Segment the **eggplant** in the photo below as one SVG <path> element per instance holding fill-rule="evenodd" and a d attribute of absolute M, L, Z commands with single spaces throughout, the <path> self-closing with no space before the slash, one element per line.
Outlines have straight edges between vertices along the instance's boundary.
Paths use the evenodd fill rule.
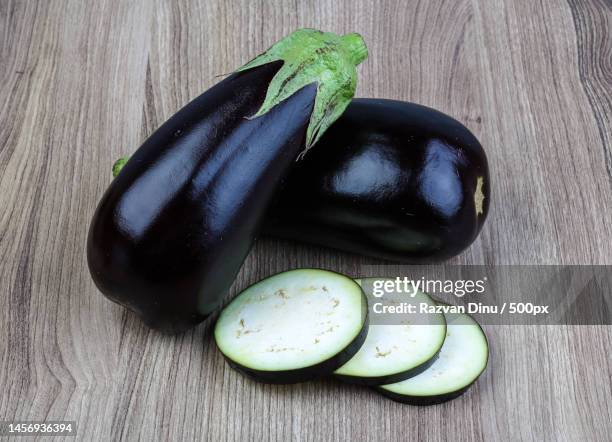
<path fill-rule="evenodd" d="M 114 168 L 115 178 L 102 198 L 92 219 L 87 242 L 87 258 L 91 275 L 97 287 L 105 296 L 137 313 L 150 327 L 169 332 L 180 332 L 202 321 L 219 306 L 250 249 L 278 185 L 298 156 L 313 145 L 346 108 L 356 88 L 356 67 L 367 55 L 365 44 L 358 34 L 337 35 L 310 29 L 301 29 L 291 34 L 182 108 L 150 136 L 129 160 L 120 160 Z"/>
<path fill-rule="evenodd" d="M 481 144 L 467 128 L 449 116 L 430 108 L 413 103 L 381 99 L 354 99 L 340 118 L 325 134 L 314 149 L 294 166 L 279 192 L 266 218 L 264 229 L 267 235 L 311 243 L 378 258 L 409 263 L 421 263 L 441 261 L 453 257 L 468 247 L 478 235 L 488 214 L 490 198 L 490 185 L 487 159 Z"/>
<path fill-rule="evenodd" d="M 343 275 L 322 269 L 296 269 L 271 276 L 248 288 L 235 298 L 223 309 L 215 326 L 215 342 L 230 366 L 254 380 L 267 383 L 282 384 L 302 382 L 331 374 L 357 353 L 366 338 L 368 331 L 367 299 L 358 283 Z"/>

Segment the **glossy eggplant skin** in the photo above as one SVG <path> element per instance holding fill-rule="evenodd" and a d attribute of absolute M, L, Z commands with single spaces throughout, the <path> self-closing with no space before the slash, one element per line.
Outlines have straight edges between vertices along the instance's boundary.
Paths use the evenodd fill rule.
<path fill-rule="evenodd" d="M 468 247 L 478 235 L 487 216 L 490 198 L 489 173 L 485 152 L 475 136 L 462 124 L 445 114 L 418 104 L 382 99 L 354 99 L 345 112 L 328 130 L 315 147 L 294 165 L 266 219 L 265 230 L 268 235 L 302 241 L 384 259 L 409 263 L 437 262 L 455 256 Z"/>
<path fill-rule="evenodd" d="M 262 116 L 250 119 L 263 103 L 269 83 L 283 63 L 274 62 L 231 75 L 188 104 L 165 123 L 138 149 L 111 184 L 99 204 L 90 226 L 87 247 L 89 269 L 96 285 L 108 298 L 133 310 L 151 327 L 169 332 L 180 332 L 200 322 L 219 305 L 235 277 L 252 244 L 278 184 L 304 146 L 305 135 L 316 93 L 316 84 L 306 86 Z"/>

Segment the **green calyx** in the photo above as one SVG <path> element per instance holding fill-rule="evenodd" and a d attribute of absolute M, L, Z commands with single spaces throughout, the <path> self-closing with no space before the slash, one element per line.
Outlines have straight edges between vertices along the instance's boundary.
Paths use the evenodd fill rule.
<path fill-rule="evenodd" d="M 256 114 L 249 118 L 255 118 L 261 116 L 308 84 L 317 83 L 317 93 L 306 136 L 306 150 L 313 146 L 328 128 L 342 115 L 355 93 L 357 78 L 356 66 L 367 57 L 368 52 L 362 37 L 358 34 L 354 33 L 341 36 L 333 33 L 327 33 L 312 29 L 299 29 L 276 43 L 269 49 L 240 68 L 236 72 L 242 71 L 276 61 L 284 61 L 283 65 L 271 81 L 263 104 Z"/>
<path fill-rule="evenodd" d="M 129 159 L 129 157 L 122 157 L 115 161 L 115 162 L 112 167 L 112 171 L 113 177 L 116 177 L 120 172 Z"/>

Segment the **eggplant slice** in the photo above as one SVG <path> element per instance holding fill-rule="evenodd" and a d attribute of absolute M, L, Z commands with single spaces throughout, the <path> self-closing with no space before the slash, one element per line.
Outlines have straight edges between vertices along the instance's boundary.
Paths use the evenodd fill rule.
<path fill-rule="evenodd" d="M 269 383 L 281 384 L 302 382 L 321 376 L 329 375 L 353 356 L 364 342 L 367 332 L 367 301 L 359 284 L 347 277 L 330 271 L 315 269 L 299 269 L 276 274 L 253 285 L 242 292 L 223 310 L 217 322 L 214 333 L 217 346 L 231 366 L 254 380 Z"/>
<path fill-rule="evenodd" d="M 378 391 L 384 395 L 396 401 L 413 405 L 430 405 L 442 403 L 453 399 L 464 393 L 477 379 L 484 371 L 487 365 L 489 352 L 487 339 L 480 325 L 468 314 L 451 313 L 445 314 L 447 323 L 447 336 L 438 358 L 428 369 L 416 376 L 401 382 L 385 385 L 378 387 Z"/>
<path fill-rule="evenodd" d="M 435 362 L 445 340 L 446 334 L 446 321 L 443 313 L 429 314 L 415 314 L 405 316 L 401 323 L 386 325 L 373 324 L 369 325 L 368 335 L 362 347 L 348 362 L 334 372 L 335 376 L 344 381 L 362 385 L 373 386 L 398 382 L 417 375 L 425 370 Z M 413 297 L 403 296 L 402 301 L 408 303 L 413 304 L 418 308 L 419 304 L 423 303 L 434 306 L 435 302 L 426 294 L 419 292 Z M 364 287 L 372 287 L 372 284 L 361 284 L 361 280 L 356 280 Z M 369 299 L 372 294 L 366 293 Z"/>

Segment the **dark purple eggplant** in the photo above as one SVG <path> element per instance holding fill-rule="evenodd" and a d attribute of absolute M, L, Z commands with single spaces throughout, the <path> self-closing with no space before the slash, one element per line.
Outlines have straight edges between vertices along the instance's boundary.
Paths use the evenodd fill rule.
<path fill-rule="evenodd" d="M 342 36 L 311 30 L 299 30 L 280 41 L 267 51 L 181 109 L 155 132 L 127 162 L 120 162 L 113 172 L 118 174 L 102 198 L 91 222 L 87 246 L 87 258 L 93 280 L 103 294 L 137 313 L 151 327 L 170 332 L 180 332 L 198 323 L 219 306 L 250 249 L 278 184 L 300 153 L 311 146 L 348 105 L 356 85 L 356 65 L 366 57 L 368 51 L 357 33 Z"/>
<path fill-rule="evenodd" d="M 485 152 L 476 137 L 463 125 L 447 115 L 427 107 L 412 103 L 378 99 L 354 99 L 340 118 L 325 134 L 311 152 L 293 166 L 266 219 L 265 230 L 268 235 L 298 240 L 380 258 L 411 263 L 435 262 L 453 257 L 468 247 L 477 237 L 487 216 L 490 199 L 489 173 Z"/>

